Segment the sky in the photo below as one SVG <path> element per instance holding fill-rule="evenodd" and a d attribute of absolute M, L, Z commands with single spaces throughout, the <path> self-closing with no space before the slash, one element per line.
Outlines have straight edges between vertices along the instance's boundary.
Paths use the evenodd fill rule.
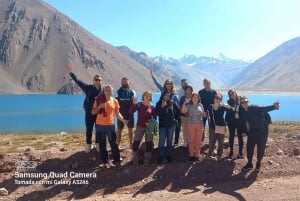
<path fill-rule="evenodd" d="M 284 42 L 293 38 L 300 36 L 300 28 L 299 24 L 300 14 L 299 10 L 300 6 L 300 0 L 83 0 L 43 0 L 75 21 L 92 33 L 103 40 L 115 46 L 125 45 L 137 52 L 144 52 L 150 56 L 157 56 L 161 55 L 169 57 L 179 58 L 187 54 L 193 54 L 197 56 L 212 56 L 222 53 L 231 58 L 249 60 L 255 60 L 263 56 Z"/>

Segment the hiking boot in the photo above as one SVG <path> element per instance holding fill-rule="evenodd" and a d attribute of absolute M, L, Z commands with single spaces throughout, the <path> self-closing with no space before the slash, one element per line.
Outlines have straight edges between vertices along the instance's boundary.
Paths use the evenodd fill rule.
<path fill-rule="evenodd" d="M 100 152 L 100 147 L 99 143 L 94 144 L 96 145 L 96 151 L 99 152 Z"/>
<path fill-rule="evenodd" d="M 86 144 L 85 148 L 85 152 L 88 153 L 90 153 L 91 149 L 91 144 Z"/>
<path fill-rule="evenodd" d="M 170 156 L 166 156 L 167 162 L 170 163 L 172 162 L 172 157 Z"/>
<path fill-rule="evenodd" d="M 222 161 L 222 160 L 221 156 L 217 156 L 217 160 L 218 162 Z"/>
<path fill-rule="evenodd" d="M 253 164 L 248 162 L 242 169 L 242 171 L 251 170 L 253 169 Z"/>
<path fill-rule="evenodd" d="M 163 157 L 159 156 L 157 160 L 157 164 L 159 165 L 162 165 L 163 163 Z"/>
<path fill-rule="evenodd" d="M 261 162 L 257 162 L 256 165 L 255 171 L 258 172 L 260 172 L 261 166 Z"/>
<path fill-rule="evenodd" d="M 115 168 L 117 169 L 121 169 L 122 167 L 120 162 L 116 162 L 114 165 Z"/>

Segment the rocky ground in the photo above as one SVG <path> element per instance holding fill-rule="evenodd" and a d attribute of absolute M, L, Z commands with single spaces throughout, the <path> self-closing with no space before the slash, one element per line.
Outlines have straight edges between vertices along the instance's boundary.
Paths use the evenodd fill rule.
<path fill-rule="evenodd" d="M 238 159 L 230 160 L 226 159 L 229 149 L 225 146 L 223 161 L 219 162 L 204 159 L 207 152 L 207 146 L 203 146 L 201 160 L 197 162 L 188 161 L 188 150 L 180 146 L 174 148 L 173 155 L 174 161 L 170 164 L 165 162 L 162 166 L 158 166 L 155 162 L 157 150 L 153 151 L 153 163 L 147 167 L 143 165 L 132 166 L 130 162 L 132 152 L 124 144 L 121 148 L 122 163 L 123 167 L 119 170 L 113 167 L 107 168 L 101 168 L 99 154 L 94 150 L 88 154 L 83 151 L 81 146 L 56 148 L 45 150 L 37 150 L 31 146 L 18 153 L 4 153 L 2 148 L 0 167 L 0 200 L 36 201 L 53 200 L 173 200 L 197 200 L 201 199 L 210 200 L 300 200 L 300 130 L 284 132 L 279 126 L 271 129 L 272 133 L 269 138 L 262 169 L 259 173 L 252 171 L 247 172 L 241 171 L 242 166 L 246 164 L 246 159 Z M 49 178 L 33 178 L 32 174 L 29 178 L 17 178 L 17 172 L 38 173 L 45 175 Z M 76 178 L 71 178 L 73 173 L 95 173 L 96 178 L 82 178 L 84 174 Z M 15 163 L 19 161 L 36 161 L 37 168 L 26 168 L 21 165 L 36 165 Z M 17 184 L 22 180 L 27 181 L 32 180 L 38 184 Z M 9 143 L 3 146 L 9 147 Z"/>

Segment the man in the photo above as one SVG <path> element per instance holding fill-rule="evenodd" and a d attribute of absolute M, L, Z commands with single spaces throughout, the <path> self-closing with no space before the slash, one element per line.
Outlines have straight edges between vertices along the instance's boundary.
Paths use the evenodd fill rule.
<path fill-rule="evenodd" d="M 188 83 L 187 79 L 182 79 L 181 82 L 181 88 L 177 90 L 177 92 L 178 100 L 180 100 L 184 95 L 185 97 L 185 90 L 188 85 Z M 179 141 L 180 134 L 181 128 L 181 117 L 178 118 L 178 123 L 176 124 L 175 133 L 174 142 L 174 146 L 177 146 Z M 187 146 L 187 142 L 184 142 L 183 146 L 185 147 Z M 178 105 L 179 107 L 179 104 Z"/>
<path fill-rule="evenodd" d="M 253 169 L 252 158 L 253 158 L 254 150 L 255 145 L 257 145 L 257 159 L 255 171 L 259 172 L 261 167 L 261 162 L 263 158 L 268 137 L 268 129 L 270 122 L 271 124 L 271 119 L 268 113 L 269 112 L 276 109 L 279 109 L 281 103 L 277 102 L 270 106 L 262 107 L 250 105 L 247 97 L 243 96 L 241 99 L 241 105 L 243 109 L 241 112 L 241 117 L 246 128 L 248 136 L 247 147 L 247 155 L 248 163 L 241 170 L 249 170 Z"/>
<path fill-rule="evenodd" d="M 96 122 L 96 136 L 99 141 L 100 145 L 100 151 L 103 164 L 101 165 L 104 167 L 108 167 L 108 152 L 106 146 L 106 137 L 107 137 L 111 148 L 113 159 L 114 164 L 117 168 L 121 168 L 120 159 L 120 154 L 116 140 L 116 136 L 114 119 L 115 115 L 122 123 L 126 125 L 128 121 L 124 119 L 119 110 L 120 107 L 118 102 L 116 99 L 112 98 L 113 88 L 110 84 L 104 88 L 104 92 L 105 98 L 103 102 L 101 96 L 96 97 L 93 105 L 92 112 L 93 115 L 97 115 Z"/>
<path fill-rule="evenodd" d="M 177 92 L 179 100 L 184 96 L 185 96 L 185 90 L 188 85 L 188 83 L 187 79 L 182 79 L 181 82 L 181 88 L 177 90 Z"/>
<path fill-rule="evenodd" d="M 211 88 L 211 84 L 210 80 L 209 80 L 205 78 L 203 81 L 204 88 L 203 89 L 199 91 L 200 99 L 201 97 L 201 102 L 204 108 L 204 111 L 207 111 L 209 105 L 214 104 L 214 98 L 216 94 L 216 92 L 215 90 Z M 205 116 L 203 119 L 204 129 L 203 127 L 202 143 L 203 143 L 205 135 L 205 128 L 207 119 Z"/>
<path fill-rule="evenodd" d="M 129 114 L 129 109 L 131 106 L 133 102 L 133 98 L 136 97 L 136 92 L 128 87 L 130 82 L 128 78 L 124 77 L 121 81 L 121 85 L 122 85 L 117 91 L 116 95 L 116 99 L 118 100 L 120 107 L 120 112 L 125 119 L 129 121 L 127 125 L 128 129 L 128 134 L 130 150 L 131 148 L 132 150 L 133 136 L 134 118 L 132 114 Z M 122 133 L 124 126 L 123 122 L 119 120 L 117 121 L 118 131 L 118 145 L 120 148 L 120 145 L 122 137 Z"/>
<path fill-rule="evenodd" d="M 91 85 L 85 83 L 80 80 L 78 80 L 76 76 L 73 72 L 74 70 L 72 65 L 71 64 L 67 64 L 67 71 L 71 77 L 80 88 L 82 89 L 86 96 L 84 102 L 85 117 L 86 133 L 86 141 L 85 152 L 88 153 L 91 151 L 92 138 L 93 128 L 95 124 L 96 119 L 96 115 L 92 115 L 91 112 L 95 98 L 98 95 L 103 93 L 103 91 L 101 87 L 101 83 L 102 79 L 99 75 L 95 75 L 93 79 L 93 84 Z M 100 149 L 99 146 L 99 142 L 96 140 L 96 149 L 99 153 Z"/>

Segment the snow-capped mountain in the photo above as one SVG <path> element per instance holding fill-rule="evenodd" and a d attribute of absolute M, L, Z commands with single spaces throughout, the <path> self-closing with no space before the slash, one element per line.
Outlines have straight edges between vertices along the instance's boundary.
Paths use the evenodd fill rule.
<path fill-rule="evenodd" d="M 246 62 L 242 60 L 232 59 L 228 57 L 221 53 L 211 57 L 205 56 L 185 55 L 179 59 L 174 58 L 170 57 L 159 56 L 152 58 L 157 62 L 172 69 L 183 78 L 183 76 L 189 80 L 190 84 L 194 85 L 197 89 L 202 87 L 202 81 L 205 77 L 211 80 L 214 87 L 216 88 L 220 88 L 232 79 L 250 64 L 250 62 Z"/>

